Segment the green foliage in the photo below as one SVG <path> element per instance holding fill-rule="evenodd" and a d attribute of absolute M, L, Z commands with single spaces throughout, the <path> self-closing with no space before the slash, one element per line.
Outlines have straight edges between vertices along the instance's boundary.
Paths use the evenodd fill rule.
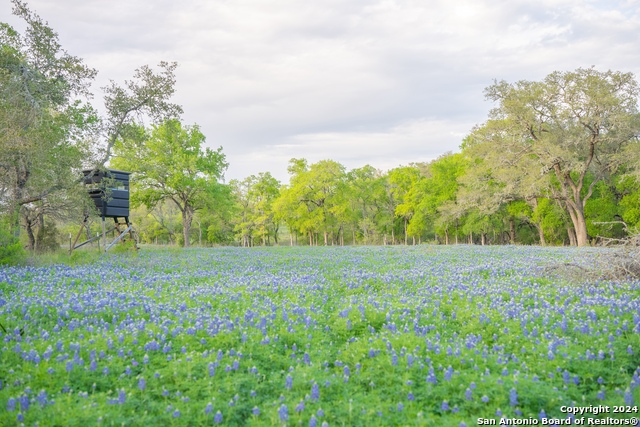
<path fill-rule="evenodd" d="M 150 132 L 140 127 L 131 127 L 126 139 L 118 140 L 114 147 L 115 158 L 110 162 L 113 167 L 132 172 L 132 205 L 137 206 L 144 205 L 151 210 L 164 201 L 170 201 L 179 209 L 182 220 L 182 237 L 180 241 L 185 247 L 190 245 L 190 231 L 194 215 L 199 210 L 215 206 L 215 197 L 225 193 L 218 188 L 224 185 L 220 183 L 227 165 L 221 146 L 216 151 L 204 146 L 205 138 L 197 125 L 184 126 L 177 120 L 169 120 L 158 125 L 154 125 Z"/>
<path fill-rule="evenodd" d="M 638 85 L 632 74 L 611 71 L 603 72 L 590 68 L 566 72 L 553 72 L 540 82 L 520 81 L 515 83 L 497 82 L 486 89 L 487 98 L 499 104 L 492 111 L 488 122 L 474 130 L 464 145 L 464 149 L 477 159 L 484 169 L 481 174 L 487 177 L 486 184 L 496 180 L 498 185 L 489 186 L 498 200 L 551 196 L 560 201 L 572 221 L 578 245 L 588 245 L 587 220 L 584 205 L 594 195 L 592 183 L 607 182 L 622 161 L 618 154 L 628 147 L 637 146 L 632 142 L 640 129 L 637 104 Z M 555 182 L 548 178 L 553 175 Z"/>
<path fill-rule="evenodd" d="M 221 425 L 309 425 L 312 418 L 333 425 L 408 425 L 455 426 L 472 424 L 480 417 L 494 419 L 498 409 L 508 418 L 535 419 L 543 409 L 548 417 L 567 417 L 559 408 L 580 402 L 584 405 L 621 405 L 640 396 L 630 385 L 639 363 L 640 338 L 632 330 L 634 314 L 610 306 L 639 299 L 634 283 L 602 282 L 582 290 L 536 273 L 532 267 L 558 262 L 590 264 L 605 251 L 515 247 L 463 247 L 364 248 L 239 248 L 144 251 L 135 257 L 80 250 L 75 266 L 12 270 L 7 282 L 0 282 L 0 296 L 4 300 L 2 325 L 11 331 L 24 327 L 24 338 L 3 333 L 8 349 L 0 360 L 3 375 L 1 425 L 12 425 L 23 416 L 25 425 L 213 425 L 217 410 L 224 416 Z M 288 408 L 289 422 L 283 422 L 277 413 L 282 404 Z M 31 406 L 26 410 L 25 391 L 32 390 Z M 112 325 L 134 324 L 127 333 Z M 82 264 L 92 254 L 97 255 L 94 264 Z M 621 420 L 630 414 L 606 414 Z M 39 357 L 37 364 L 24 358 Z"/>
<path fill-rule="evenodd" d="M 36 248 L 39 253 L 46 252 L 50 252 L 55 251 L 60 249 L 61 237 L 60 233 L 54 222 L 46 222 L 43 227 L 39 228 L 36 240 L 37 244 Z"/>
<path fill-rule="evenodd" d="M 2 227 L 0 227 L 0 265 L 13 265 L 21 263 L 26 258 L 26 254 L 18 238 L 15 238 L 12 234 Z"/>

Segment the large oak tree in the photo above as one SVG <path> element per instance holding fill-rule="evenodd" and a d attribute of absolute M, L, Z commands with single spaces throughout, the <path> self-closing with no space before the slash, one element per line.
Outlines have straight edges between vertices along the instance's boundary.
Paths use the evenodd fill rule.
<path fill-rule="evenodd" d="M 594 186 L 611 175 L 620 164 L 620 152 L 636 138 L 640 129 L 640 123 L 637 105 L 638 85 L 632 74 L 612 71 L 602 72 L 589 68 L 566 72 L 554 72 L 541 81 L 496 82 L 486 89 L 487 98 L 497 103 L 487 123 L 474 131 L 471 139 L 474 144 L 483 144 L 499 155 L 484 158 L 494 163 L 490 167 L 509 171 L 509 174 L 497 173 L 493 177 L 502 176 L 508 190 L 526 197 L 533 197 L 532 184 L 543 193 L 548 192 L 562 204 L 571 219 L 578 246 L 587 245 L 589 240 L 585 215 L 585 205 L 593 194 Z"/>

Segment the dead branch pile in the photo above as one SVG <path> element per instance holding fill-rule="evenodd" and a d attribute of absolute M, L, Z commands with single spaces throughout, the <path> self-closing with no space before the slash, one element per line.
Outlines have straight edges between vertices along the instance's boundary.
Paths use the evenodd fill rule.
<path fill-rule="evenodd" d="M 572 283 L 592 283 L 601 280 L 623 281 L 640 279 L 640 234 L 636 234 L 626 239 L 622 239 L 615 242 L 615 247 L 612 247 L 605 252 L 594 255 L 592 259 L 587 260 L 583 263 L 564 263 L 547 266 L 544 270 L 545 275 L 557 277 Z M 614 242 L 607 242 L 606 246 L 610 246 Z"/>

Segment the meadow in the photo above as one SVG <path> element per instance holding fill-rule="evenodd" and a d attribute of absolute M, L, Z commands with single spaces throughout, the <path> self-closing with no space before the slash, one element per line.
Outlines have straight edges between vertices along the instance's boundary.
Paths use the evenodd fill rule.
<path fill-rule="evenodd" d="M 570 282 L 544 275 L 546 265 L 568 262 L 591 266 L 601 249 L 551 248 L 508 246 L 420 246 L 404 247 L 223 248 L 176 250 L 143 250 L 136 253 L 109 254 L 85 264 L 0 268 L 0 322 L 8 331 L 0 336 L 0 425 L 79 426 L 285 425 L 322 426 L 392 425 L 473 426 L 481 419 L 515 418 L 532 422 L 573 416 L 565 411 L 591 405 L 624 406 L 624 412 L 574 416 L 626 420 L 636 416 L 640 395 L 640 282 Z"/>

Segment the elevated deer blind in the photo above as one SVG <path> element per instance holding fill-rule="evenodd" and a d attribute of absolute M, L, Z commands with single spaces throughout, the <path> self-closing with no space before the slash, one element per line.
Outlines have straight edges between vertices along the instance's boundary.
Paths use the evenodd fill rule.
<path fill-rule="evenodd" d="M 135 242 L 132 226 L 129 220 L 129 209 L 130 205 L 129 192 L 129 172 L 112 169 L 104 170 L 84 170 L 84 183 L 88 190 L 89 195 L 102 220 L 102 236 L 98 235 L 79 244 L 77 242 L 84 228 L 89 235 L 88 219 L 90 215 L 86 214 L 81 228 L 75 240 L 70 246 L 70 252 L 86 244 L 94 241 L 102 237 L 104 250 L 107 251 L 128 233 Z M 106 227 L 106 218 L 113 218 L 114 226 L 107 231 Z M 107 245 L 107 234 L 115 231 L 115 239 Z"/>

